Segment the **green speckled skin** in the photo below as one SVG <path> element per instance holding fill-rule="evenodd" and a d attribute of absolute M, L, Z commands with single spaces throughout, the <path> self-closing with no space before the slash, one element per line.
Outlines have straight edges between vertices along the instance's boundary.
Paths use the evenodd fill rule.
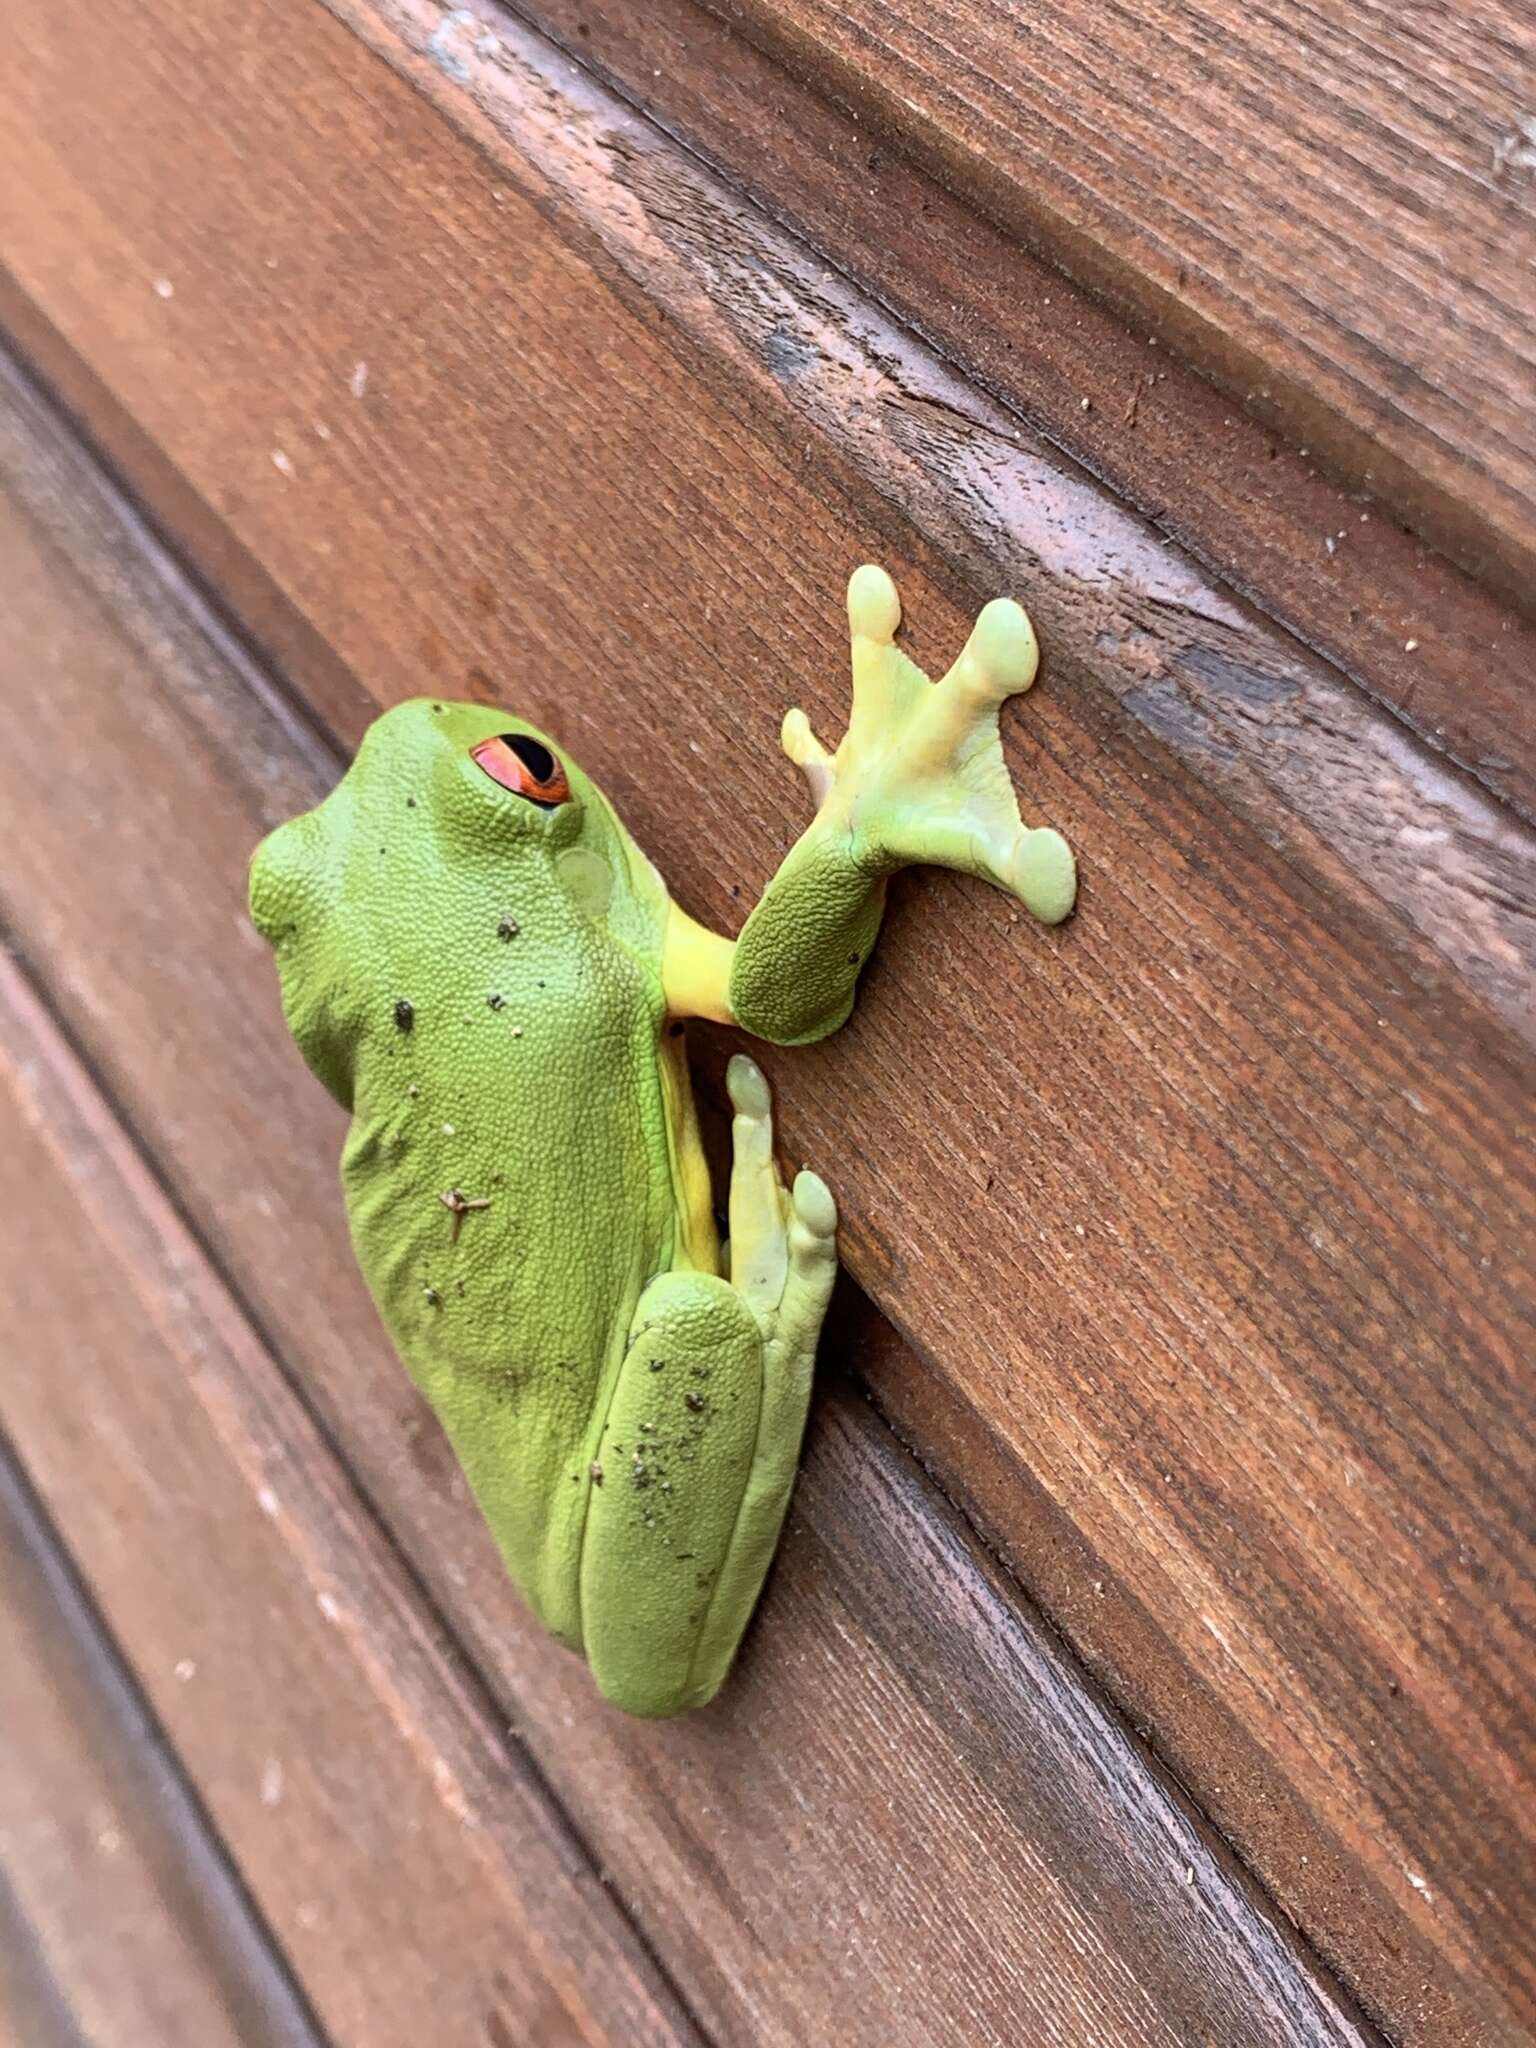
<path fill-rule="evenodd" d="M 1047 915 L 1063 916 L 1060 840 L 1023 832 L 996 740 L 996 706 L 1022 682 L 1015 606 L 1007 662 L 975 660 L 987 613 L 952 675 L 936 688 L 890 646 L 898 613 L 884 572 L 861 569 L 851 587 L 856 701 L 848 738 L 830 757 L 794 714 L 784 735 L 822 804 L 733 948 L 688 926 L 602 794 L 554 744 L 500 710 L 420 699 L 378 719 L 342 782 L 318 808 L 271 834 L 252 863 L 251 914 L 276 951 L 289 1027 L 315 1074 L 352 1114 L 341 1173 L 357 1258 L 397 1349 L 444 1424 L 513 1577 L 545 1626 L 588 1658 L 602 1691 L 630 1712 L 657 1716 L 704 1703 L 724 1680 L 777 1542 L 803 1432 L 817 1335 L 835 1270 L 835 1205 L 814 1174 L 785 1189 L 774 1165 L 767 1084 L 749 1060 L 731 1062 L 734 1144 L 728 1269 L 716 1244 L 676 1018 L 696 1011 L 699 986 L 721 984 L 708 1010 L 784 1043 L 820 1036 L 843 1021 L 879 923 L 885 873 L 906 859 L 933 857 L 988 873 L 1029 900 L 1016 866 L 1021 835 L 1046 854 Z M 471 749 L 516 734 L 551 748 L 570 785 L 566 799 L 546 807 L 491 779 Z M 990 673 L 937 738 L 913 719 L 961 677 Z M 989 744 L 996 757 L 980 785 L 973 770 Z"/>

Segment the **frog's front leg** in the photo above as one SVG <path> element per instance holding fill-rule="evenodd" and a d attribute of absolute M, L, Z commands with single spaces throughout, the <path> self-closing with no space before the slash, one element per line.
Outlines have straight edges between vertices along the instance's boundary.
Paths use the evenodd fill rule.
<path fill-rule="evenodd" d="M 631 1713 L 660 1717 L 707 1703 L 723 1682 L 771 1561 L 794 1479 L 809 1399 L 817 1337 L 834 1278 L 836 1211 L 830 1192 L 814 1174 L 802 1173 L 787 1193 L 774 1165 L 768 1085 L 752 1061 L 737 1057 L 727 1075 L 735 1111 L 730 1210 L 732 1278 L 679 1270 L 652 1281 L 638 1306 L 593 1473 L 581 1564 L 582 1636 L 594 1676 L 604 1695 Z"/>
<path fill-rule="evenodd" d="M 1013 894 L 1042 921 L 1056 924 L 1073 909 L 1076 887 L 1074 857 L 1059 832 L 1024 826 L 1002 751 L 997 714 L 1008 697 L 1030 688 L 1037 668 L 1037 644 L 1027 614 L 1009 599 L 986 605 L 956 663 L 936 685 L 893 644 L 901 607 L 887 572 L 869 564 L 855 572 L 848 589 L 854 695 L 848 731 L 834 754 L 821 747 L 802 712 L 792 710 L 783 724 L 784 751 L 802 768 L 819 805 L 816 817 L 782 864 L 725 962 L 728 1015 L 749 1031 L 782 1044 L 822 1037 L 845 1021 L 853 1002 L 855 982 L 879 929 L 887 875 L 906 864 L 932 864 L 977 874 Z"/>

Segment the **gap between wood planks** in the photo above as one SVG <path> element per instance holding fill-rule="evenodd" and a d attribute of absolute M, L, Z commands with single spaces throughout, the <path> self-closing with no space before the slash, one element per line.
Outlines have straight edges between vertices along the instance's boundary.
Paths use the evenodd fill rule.
<path fill-rule="evenodd" d="M 242 656 L 238 637 L 209 616 L 209 602 L 188 583 L 140 529 L 137 536 L 138 549 L 152 566 L 155 580 L 182 609 L 192 612 L 196 625 L 213 638 L 227 660 L 232 652 L 238 656 L 237 671 L 248 680 L 255 680 L 264 700 L 271 706 L 274 693 L 261 677 L 260 667 Z M 172 1205 L 181 1217 L 183 1226 L 199 1244 L 202 1254 L 221 1275 L 221 1284 L 227 1289 L 235 1287 L 232 1278 L 223 1273 L 216 1253 L 198 1227 L 196 1216 L 190 1216 L 176 1196 L 167 1193 L 167 1184 L 157 1167 L 155 1177 L 161 1193 Z M 326 1432 L 326 1442 L 348 1473 L 353 1486 L 357 1486 L 357 1474 L 353 1462 L 338 1450 L 333 1436 Z M 328 775 L 333 775 L 338 764 L 333 749 L 320 746 L 319 752 Z M 118 496 L 112 504 L 113 513 L 125 526 L 136 523 Z M 284 1371 L 290 1386 L 311 1418 L 315 1419 L 314 1410 L 302 1391 Z M 1291 1939 L 1283 1933 L 1278 1922 L 1270 1918 L 1269 1929 L 1272 1937 L 1280 1939 L 1283 1945 Z M 237 1289 L 234 1296 L 247 1320 L 254 1318 L 251 1307 L 242 1302 Z M 1083 1690 L 1080 1679 L 1073 1677 L 1069 1660 L 1064 1660 L 1069 1681 Z M 55 1028 L 61 1030 L 66 1041 L 72 1036 L 55 1014 Z M 358 1486 L 359 1493 L 372 1513 L 377 1515 L 365 1490 Z M 129 1121 L 122 1107 L 114 1112 L 119 1125 Z M 420 1588 L 420 1580 L 412 1570 L 409 1574 L 413 1587 Z M 395 1541 L 380 1524 L 381 1532 L 395 1550 Z M 98 1071 L 97 1087 L 113 1093 L 101 1079 Z M 142 1158 L 145 1149 L 142 1138 L 136 1148 Z M 1365 2035 L 1357 2030 L 1349 2038 L 1365 2039 Z M 910 1466 L 913 1461 L 904 1454 L 900 1462 Z M 314 737 L 306 732 L 306 741 L 312 743 Z M 1225 1857 L 1229 1854 L 1223 1845 L 1220 1853 Z M 904 1504 L 909 1511 L 914 1503 L 909 1501 Z M 1309 1967 L 1316 1967 L 1313 1959 L 1309 1957 Z M 1259 1888 L 1250 1885 L 1245 1887 L 1257 1892 Z M 260 1322 L 256 1320 L 255 1327 L 260 1330 Z M 1217 1842 L 1220 1838 L 1209 1831 Z M 286 723 L 294 724 L 291 716 Z M 276 701 L 282 704 L 280 693 Z"/>
<path fill-rule="evenodd" d="M 131 1119 L 85 1050 L 76 1044 L 57 1007 L 47 1000 L 8 944 L 0 948 L 0 1014 L 20 1062 L 18 1070 L 38 1089 L 37 1117 L 47 1120 L 51 1138 L 67 1152 L 79 1142 L 65 1127 L 70 1113 L 91 1127 L 91 1141 L 116 1154 L 110 1172 L 142 1180 L 140 1189 L 111 1187 L 117 1214 L 136 1204 L 164 1205 L 167 1220 L 147 1219 L 155 1236 L 181 1235 L 208 1279 L 194 1278 L 183 1253 L 176 1284 L 185 1299 L 208 1290 L 227 1298 L 232 1316 L 254 1336 L 267 1368 L 275 1372 L 350 1490 L 353 1506 L 388 1553 L 420 1615 L 418 1626 L 437 1635 L 455 1667 L 450 1692 L 458 1711 L 468 1705 L 480 1723 L 473 1736 L 491 1749 L 507 1749 L 543 1791 L 549 1808 L 597 1878 L 602 1879 L 601 1854 L 581 1832 L 504 1716 L 478 1668 L 468 1659 L 450 1622 L 384 1520 L 352 1461 L 309 1401 L 301 1381 L 262 1332 L 261 1319 L 173 1189 L 165 1181 L 153 1149 L 131 1133 Z M 1170 1805 L 1153 1768 L 1139 1793 L 1122 1786 L 1130 1811 L 1148 1831 L 1171 1826 L 1185 1845 L 1176 1852 L 1189 1858 L 1182 1880 L 1198 1899 L 1217 1900 L 1228 1885 L 1227 1909 L 1241 1900 L 1252 1919 L 1229 1932 L 1249 1946 L 1248 1965 L 1266 1979 L 1269 1998 L 1289 1991 L 1289 2001 L 1268 2009 L 1271 2023 L 1286 2026 L 1288 2039 L 1345 2048 L 1384 2048 L 1385 2037 L 1349 2011 L 1349 2000 L 1314 1953 L 1274 1910 L 1220 1836 L 1182 1795 Z M 906 1470 L 885 1505 L 895 1529 L 903 1518 L 921 1513 L 926 1480 L 917 1477 L 917 1461 L 904 1452 L 894 1462 Z M 618 1906 L 690 2025 L 678 2043 L 709 2038 L 643 1932 Z M 1059 1667 L 1053 1679 L 1075 1691 L 1090 1720 L 1096 1718 L 1095 1695 L 1070 1652 L 1059 1644 L 1050 1654 Z M 1014 1593 L 1014 1620 L 1038 1627 L 1038 1618 L 1010 1574 L 1004 1573 Z M 279 1442 L 284 1438 L 281 1420 L 256 1386 L 251 1387 Z M 1090 1777 L 1112 1763 L 1098 1755 L 1086 1763 Z M 1132 1756 L 1137 1748 L 1121 1724 L 1117 1741 Z M 958 1693 L 967 1691 L 966 1675 L 957 1666 L 952 1678 Z M 891 1484 L 888 1476 L 874 1480 L 875 1495 Z M 485 1802 L 482 1794 L 475 1826 L 483 1824 Z M 68 1114 L 62 1114 L 62 1089 L 70 1097 Z M 1242 1966 L 1236 1953 L 1225 1961 Z M 824 1404 L 833 1391 L 823 1386 Z"/>
<path fill-rule="evenodd" d="M 228 1850 L 8 1441 L 0 1434 L 0 1556 L 7 1562 L 0 1604 L 11 1620 L 1 1692 L 14 1701 L 27 1673 L 69 1723 L 69 1738 L 90 1747 L 90 1771 L 67 1791 L 46 1775 L 37 1797 L 49 1801 L 72 1885 L 28 1916 L 20 1893 L 50 1886 L 47 1856 L 33 1857 L 9 1886 L 11 1913 L 0 1910 L 0 1949 L 24 1941 L 81 2041 L 133 2025 L 147 2044 L 176 2012 L 166 2047 L 325 2048 L 325 2035 Z M 91 1853 L 138 1862 L 104 1910 L 94 1888 Z M 127 1840 L 83 1846 L 70 1832 L 71 1804 L 94 1800 L 85 1822 L 94 1837 L 104 1828 Z M 25 1720 L 7 1719 L 8 1769 L 27 1764 Z M 144 1972 L 176 1980 L 140 1987 Z M 28 1855 L 24 1832 L 6 1848 Z"/>
<path fill-rule="evenodd" d="M 225 1479 L 252 1497 L 256 1527 L 281 1526 L 283 1542 L 313 1581 L 321 1633 L 341 1625 L 345 1610 L 326 1587 L 329 1576 L 344 1590 L 376 1665 L 383 1665 L 390 1732 L 406 1736 L 409 1769 L 441 1812 L 447 1837 L 463 1847 L 464 1869 L 444 1864 L 441 1843 L 421 1834 L 417 1816 L 387 1808 L 374 1817 L 387 1828 L 399 1820 L 425 1878 L 475 1884 L 488 1877 L 505 1977 L 486 1966 L 484 1913 L 476 1915 L 477 1953 L 455 1952 L 452 2009 L 465 2025 L 508 1998 L 511 2018 L 526 2017 L 541 1995 L 593 2045 L 708 2048 L 709 2037 L 506 1713 L 340 1447 L 204 1231 L 165 1178 L 155 1149 L 5 935 L 0 932 L 0 1062 L 13 1102 L 44 1126 L 55 1155 L 95 1190 L 110 1187 L 109 1210 L 129 1245 L 111 1249 L 169 1309 L 188 1338 L 186 1400 L 215 1417 L 215 1433 L 243 1453 Z M 221 1838 L 243 1856 L 242 1891 L 266 1890 L 290 1922 L 286 1952 L 268 1930 L 286 1982 L 295 1983 L 305 1945 L 304 2000 L 328 2011 L 327 2033 L 370 2040 L 383 2013 L 348 1975 L 359 1937 L 328 1896 L 322 1932 L 273 1874 L 288 1863 L 283 1846 L 264 1845 L 265 1859 L 253 1858 L 248 1801 L 243 1842 L 226 1824 Z M 189 1730 L 207 1726 L 178 1688 L 198 1674 L 191 1663 L 178 1666 L 170 1698 L 182 1716 L 180 1774 L 193 1776 Z M 61 1479 L 57 1446 L 50 1445 L 55 1517 L 75 1511 L 70 1487 L 95 1474 L 88 1458 L 70 1460 Z M 336 1723 L 361 1743 L 377 1700 L 363 1681 L 336 1708 Z M 380 1757 L 365 1746 L 356 1751 L 363 1800 L 381 1780 Z M 340 1922 L 336 1966 L 317 1967 L 315 1948 Z M 273 1477 L 288 1461 L 280 1492 L 252 1483 L 274 1449 Z M 37 1435 L 22 1395 L 12 1390 L 13 1421 Z M 251 1589 L 234 1579 L 212 1590 L 236 1605 Z M 317 1799 L 314 1812 L 334 1825 L 349 1817 Z M 514 1919 L 528 1883 L 537 1897 L 533 1911 Z M 370 1896 L 361 1885 L 350 1907 L 366 1917 Z M 321 1741 L 318 1764 L 334 1772 L 338 1761 Z M 85 1185 L 70 1191 L 92 1225 Z M 420 1985 L 399 1999 L 402 2012 L 414 2012 Z M 338 1664 L 357 1679 L 369 1656 Z M 289 1781 L 311 1758 L 288 1754 Z M 210 1796 L 232 1798 L 226 1780 Z"/>

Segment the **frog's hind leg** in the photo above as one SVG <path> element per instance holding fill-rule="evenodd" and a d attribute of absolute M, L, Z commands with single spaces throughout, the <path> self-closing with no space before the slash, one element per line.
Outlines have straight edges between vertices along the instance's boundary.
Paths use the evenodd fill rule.
<path fill-rule="evenodd" d="M 787 1194 L 773 1162 L 767 1084 L 752 1061 L 735 1060 L 728 1080 L 737 1113 L 730 1201 L 734 1279 L 683 1271 L 659 1277 L 643 1295 L 609 1415 L 591 1493 L 581 1569 L 583 1642 L 596 1679 L 604 1694 L 631 1713 L 659 1717 L 706 1703 L 723 1682 L 762 1586 L 792 1489 L 809 1398 L 817 1337 L 835 1273 L 836 1206 L 816 1175 L 802 1174 Z"/>
<path fill-rule="evenodd" d="M 740 1295 L 715 1275 L 679 1270 L 655 1279 L 642 1295 L 592 1471 L 580 1570 L 582 1641 L 595 1678 L 605 1696 L 630 1713 L 650 1717 L 674 1714 L 709 1697 L 694 1677 L 696 1658 L 712 1665 L 709 1639 L 715 1593 L 745 1498 L 761 1424 L 763 1355 L 762 1334 Z"/>

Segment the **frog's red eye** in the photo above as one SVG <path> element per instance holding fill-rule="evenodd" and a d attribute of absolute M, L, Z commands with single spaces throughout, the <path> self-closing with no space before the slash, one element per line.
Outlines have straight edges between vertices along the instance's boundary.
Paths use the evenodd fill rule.
<path fill-rule="evenodd" d="M 505 734 L 482 741 L 471 749 L 472 758 L 497 783 L 543 808 L 554 808 L 569 800 L 570 790 L 564 770 L 551 751 L 539 741 L 527 735 Z"/>

